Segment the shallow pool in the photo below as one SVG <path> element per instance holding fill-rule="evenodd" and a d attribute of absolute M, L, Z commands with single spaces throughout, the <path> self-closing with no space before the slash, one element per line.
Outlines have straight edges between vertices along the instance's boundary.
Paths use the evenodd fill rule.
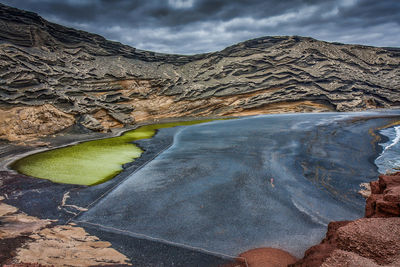
<path fill-rule="evenodd" d="M 38 178 L 47 179 L 57 183 L 62 183 L 84 185 L 95 185 L 106 181 L 114 177 L 123 170 L 122 165 L 132 161 L 143 153 L 142 149 L 133 143 L 135 141 L 150 138 L 155 134 L 158 129 L 180 126 L 185 126 L 208 122 L 212 120 L 195 120 L 190 121 L 166 123 L 147 125 L 138 128 L 124 133 L 121 136 L 85 142 L 69 146 L 34 154 L 23 158 L 13 163 L 11 168 L 26 175 Z"/>

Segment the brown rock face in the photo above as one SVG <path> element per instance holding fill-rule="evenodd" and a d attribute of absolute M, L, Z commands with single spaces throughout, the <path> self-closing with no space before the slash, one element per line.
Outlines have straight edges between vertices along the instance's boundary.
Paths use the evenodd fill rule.
<path fill-rule="evenodd" d="M 364 218 L 350 222 L 334 222 L 329 224 L 327 236 L 320 244 L 313 247 L 306 251 L 304 258 L 290 266 L 369 266 L 388 265 L 395 264 L 400 257 L 400 218 L 391 217 L 393 218 Z M 350 263 L 355 265 L 345 265 Z"/>
<path fill-rule="evenodd" d="M 367 217 L 400 217 L 400 172 L 387 175 L 380 175 L 378 181 L 371 182 L 371 196 L 367 200 L 365 215 Z"/>
<path fill-rule="evenodd" d="M 100 241 L 97 237 L 88 235 L 83 228 L 67 225 L 65 226 L 59 226 L 44 229 L 30 236 L 35 241 L 27 243 L 24 247 L 17 250 L 16 255 L 13 260 L 17 262 L 36 262 L 44 265 L 55 266 L 91 266 L 98 265 L 102 266 L 124 264 L 128 265 L 128 259 L 122 254 L 113 249 L 109 242 Z"/>
<path fill-rule="evenodd" d="M 336 249 L 331 253 L 330 257 L 325 260 L 322 264 L 321 267 L 335 267 L 352 266 L 357 267 L 355 266 L 364 267 L 377 267 L 382 266 L 377 264 L 372 260 L 367 258 L 365 258 L 355 253 Z"/>
<path fill-rule="evenodd" d="M 370 182 L 371 194 L 368 198 L 366 205 L 365 218 L 349 222 L 333 222 L 329 224 L 326 238 L 318 245 L 312 247 L 306 251 L 304 258 L 291 266 L 330 266 L 334 267 L 345 266 L 400 266 L 400 176 L 400 172 L 386 175 L 380 175 L 378 181 Z"/>
<path fill-rule="evenodd" d="M 258 249 L 253 249 L 245 252 L 239 255 L 239 257 L 246 259 L 247 265 L 249 267 L 285 267 L 291 264 L 296 262 L 296 258 L 287 252 L 279 249 L 273 248 L 256 248 Z"/>
<path fill-rule="evenodd" d="M 337 247 L 342 250 L 353 252 L 361 256 L 372 260 L 379 264 L 390 264 L 400 256 L 400 218 L 391 217 L 393 218 L 363 218 L 352 222 L 342 227 L 337 230 Z"/>
<path fill-rule="evenodd" d="M 87 114 L 96 120 L 86 120 L 88 127 L 101 131 L 135 122 L 170 117 L 244 115 L 278 112 L 351 111 L 383 107 L 387 108 L 400 105 L 400 49 L 382 48 L 328 43 L 309 38 L 293 36 L 264 37 L 243 42 L 218 52 L 191 56 L 161 54 L 137 49 L 107 40 L 100 36 L 50 23 L 36 14 L 19 10 L 0 4 L 0 91 L 1 95 L 0 106 L 4 111 L 14 107 L 40 106 L 47 103 L 63 113 L 74 115 L 78 119 Z M 3 135 L 5 139 L 14 140 L 15 136 Z M 66 125 L 54 123 L 58 128 Z"/>
<path fill-rule="evenodd" d="M 3 267 L 54 267 L 52 266 L 39 264 L 37 263 L 22 263 L 18 264 L 11 264 L 3 265 Z"/>
<path fill-rule="evenodd" d="M 63 112 L 53 106 L 48 104 L 45 104 L 40 106 L 35 106 L 15 107 L 8 109 L 0 109 L 0 138 L 12 141 L 22 141 L 33 140 L 39 137 L 53 134 L 74 124 L 75 122 L 74 116 Z"/>
<path fill-rule="evenodd" d="M 320 266 L 331 254 L 337 247 L 337 230 L 341 227 L 347 225 L 351 221 L 340 221 L 338 222 L 333 222 L 329 223 L 327 233 L 325 239 L 323 239 L 321 243 L 317 245 L 312 247 L 305 252 L 304 258 L 300 260 L 291 266 L 305 267 L 308 266 Z"/>

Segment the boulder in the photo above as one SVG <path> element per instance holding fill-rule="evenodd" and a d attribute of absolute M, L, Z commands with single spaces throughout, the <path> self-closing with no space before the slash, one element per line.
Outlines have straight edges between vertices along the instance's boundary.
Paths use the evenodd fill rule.
<path fill-rule="evenodd" d="M 305 266 L 309 267 L 318 266 L 332 267 L 347 266 L 400 266 L 400 177 L 400 172 L 390 174 L 380 175 L 378 181 L 370 182 L 371 194 L 366 200 L 365 217 L 354 221 L 332 222 L 328 225 L 328 230 L 325 239 L 319 244 L 308 249 L 305 253 L 304 258 L 289 266 Z"/>
<path fill-rule="evenodd" d="M 83 126 L 88 129 L 95 131 L 103 131 L 105 130 L 101 123 L 96 119 L 92 117 L 92 116 L 88 114 L 84 114 L 80 119 L 78 122 Z"/>
<path fill-rule="evenodd" d="M 384 175 L 380 175 L 378 181 L 370 182 L 372 194 L 368 197 L 365 210 L 365 217 L 396 217 L 400 216 L 400 172 Z"/>

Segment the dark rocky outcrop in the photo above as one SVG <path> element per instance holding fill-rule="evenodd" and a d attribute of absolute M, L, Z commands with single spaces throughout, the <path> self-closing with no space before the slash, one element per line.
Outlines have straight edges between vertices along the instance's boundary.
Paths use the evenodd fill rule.
<path fill-rule="evenodd" d="M 367 198 L 366 213 L 366 217 L 353 221 L 330 222 L 325 239 L 319 244 L 308 249 L 305 253 L 304 258 L 290 266 L 323 266 L 328 267 L 351 266 L 400 266 L 400 219 L 399 215 L 400 203 L 400 172 L 392 174 L 379 176 L 379 180 L 371 182 L 371 195 Z"/>
<path fill-rule="evenodd" d="M 50 23 L 34 13 L 23 11 L 0 4 L 0 113 L 5 113 L 13 107 L 38 106 L 49 104 L 61 112 L 75 116 L 78 121 L 86 114 L 97 120 L 93 129 L 106 130 L 110 127 L 118 127 L 136 122 L 171 117 L 239 115 L 282 112 L 324 111 L 328 110 L 351 111 L 380 107 L 392 107 L 400 104 L 400 51 L 396 49 L 329 43 L 303 37 L 264 37 L 237 44 L 218 52 L 191 56 L 169 55 L 140 50 L 115 42 L 109 41 L 100 36 Z"/>

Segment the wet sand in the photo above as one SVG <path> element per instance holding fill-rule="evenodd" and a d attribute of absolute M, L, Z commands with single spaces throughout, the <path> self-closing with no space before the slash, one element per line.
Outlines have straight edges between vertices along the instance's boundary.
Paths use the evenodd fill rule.
<path fill-rule="evenodd" d="M 0 173 L 0 193 L 6 197 L 3 202 L 17 207 L 23 212 L 41 219 L 57 220 L 53 225 L 63 225 L 78 214 L 83 208 L 88 206 L 102 195 L 125 179 L 128 175 L 141 167 L 171 145 L 176 128 L 170 128 L 157 133 L 152 139 L 141 140 L 136 142 L 144 151 L 141 157 L 130 163 L 124 165 L 124 171 L 108 182 L 91 187 L 85 186 L 62 184 L 58 184 L 47 180 L 34 178 L 3 169 Z M 158 242 L 118 234 L 85 225 L 77 225 L 83 228 L 89 233 L 96 236 L 101 240 L 110 242 L 114 248 L 128 257 L 131 264 L 142 266 L 188 266 L 198 263 L 202 266 L 219 266 L 234 261 L 231 259 L 222 257 Z M 101 134 L 95 133 L 89 134 L 79 133 L 67 133 L 55 138 L 49 138 L 53 146 L 70 144 L 71 142 L 82 141 L 115 135 L 117 133 Z M 0 243 L 8 250 L 4 252 L 9 254 L 31 239 L 28 234 L 14 239 L 1 239 Z M 7 153 L 2 153 L 2 159 L 15 158 L 32 149 L 31 147 L 11 146 L 7 143 L 2 145 Z"/>
<path fill-rule="evenodd" d="M 38 179 L 34 179 L 17 174 L 13 174 L 5 171 L 0 173 L 0 178 L 2 182 L 0 189 L 8 197 L 5 201 L 18 207 L 30 214 L 45 219 L 49 218 L 59 220 L 58 224 L 63 224 L 81 212 L 80 208 L 86 207 L 109 190 L 117 185 L 128 177 L 132 173 L 139 169 L 152 159 L 160 152 L 168 148 L 172 143 L 175 129 L 171 128 L 160 132 L 152 140 L 143 140 L 138 143 L 146 152 L 137 160 L 124 166 L 126 170 L 119 175 L 114 179 L 103 184 L 92 187 L 57 184 L 44 180 Z M 191 265 L 196 262 L 203 262 L 205 266 L 215 266 L 225 263 L 233 262 L 230 259 L 167 244 L 133 237 L 81 224 L 89 233 L 95 234 L 103 240 L 109 241 L 120 251 L 132 259 L 131 262 L 141 265 L 148 264 L 147 266 L 158 266 L 164 262 L 174 263 L 178 266 L 184 266 Z M 68 196 L 66 203 L 61 202 Z"/>

